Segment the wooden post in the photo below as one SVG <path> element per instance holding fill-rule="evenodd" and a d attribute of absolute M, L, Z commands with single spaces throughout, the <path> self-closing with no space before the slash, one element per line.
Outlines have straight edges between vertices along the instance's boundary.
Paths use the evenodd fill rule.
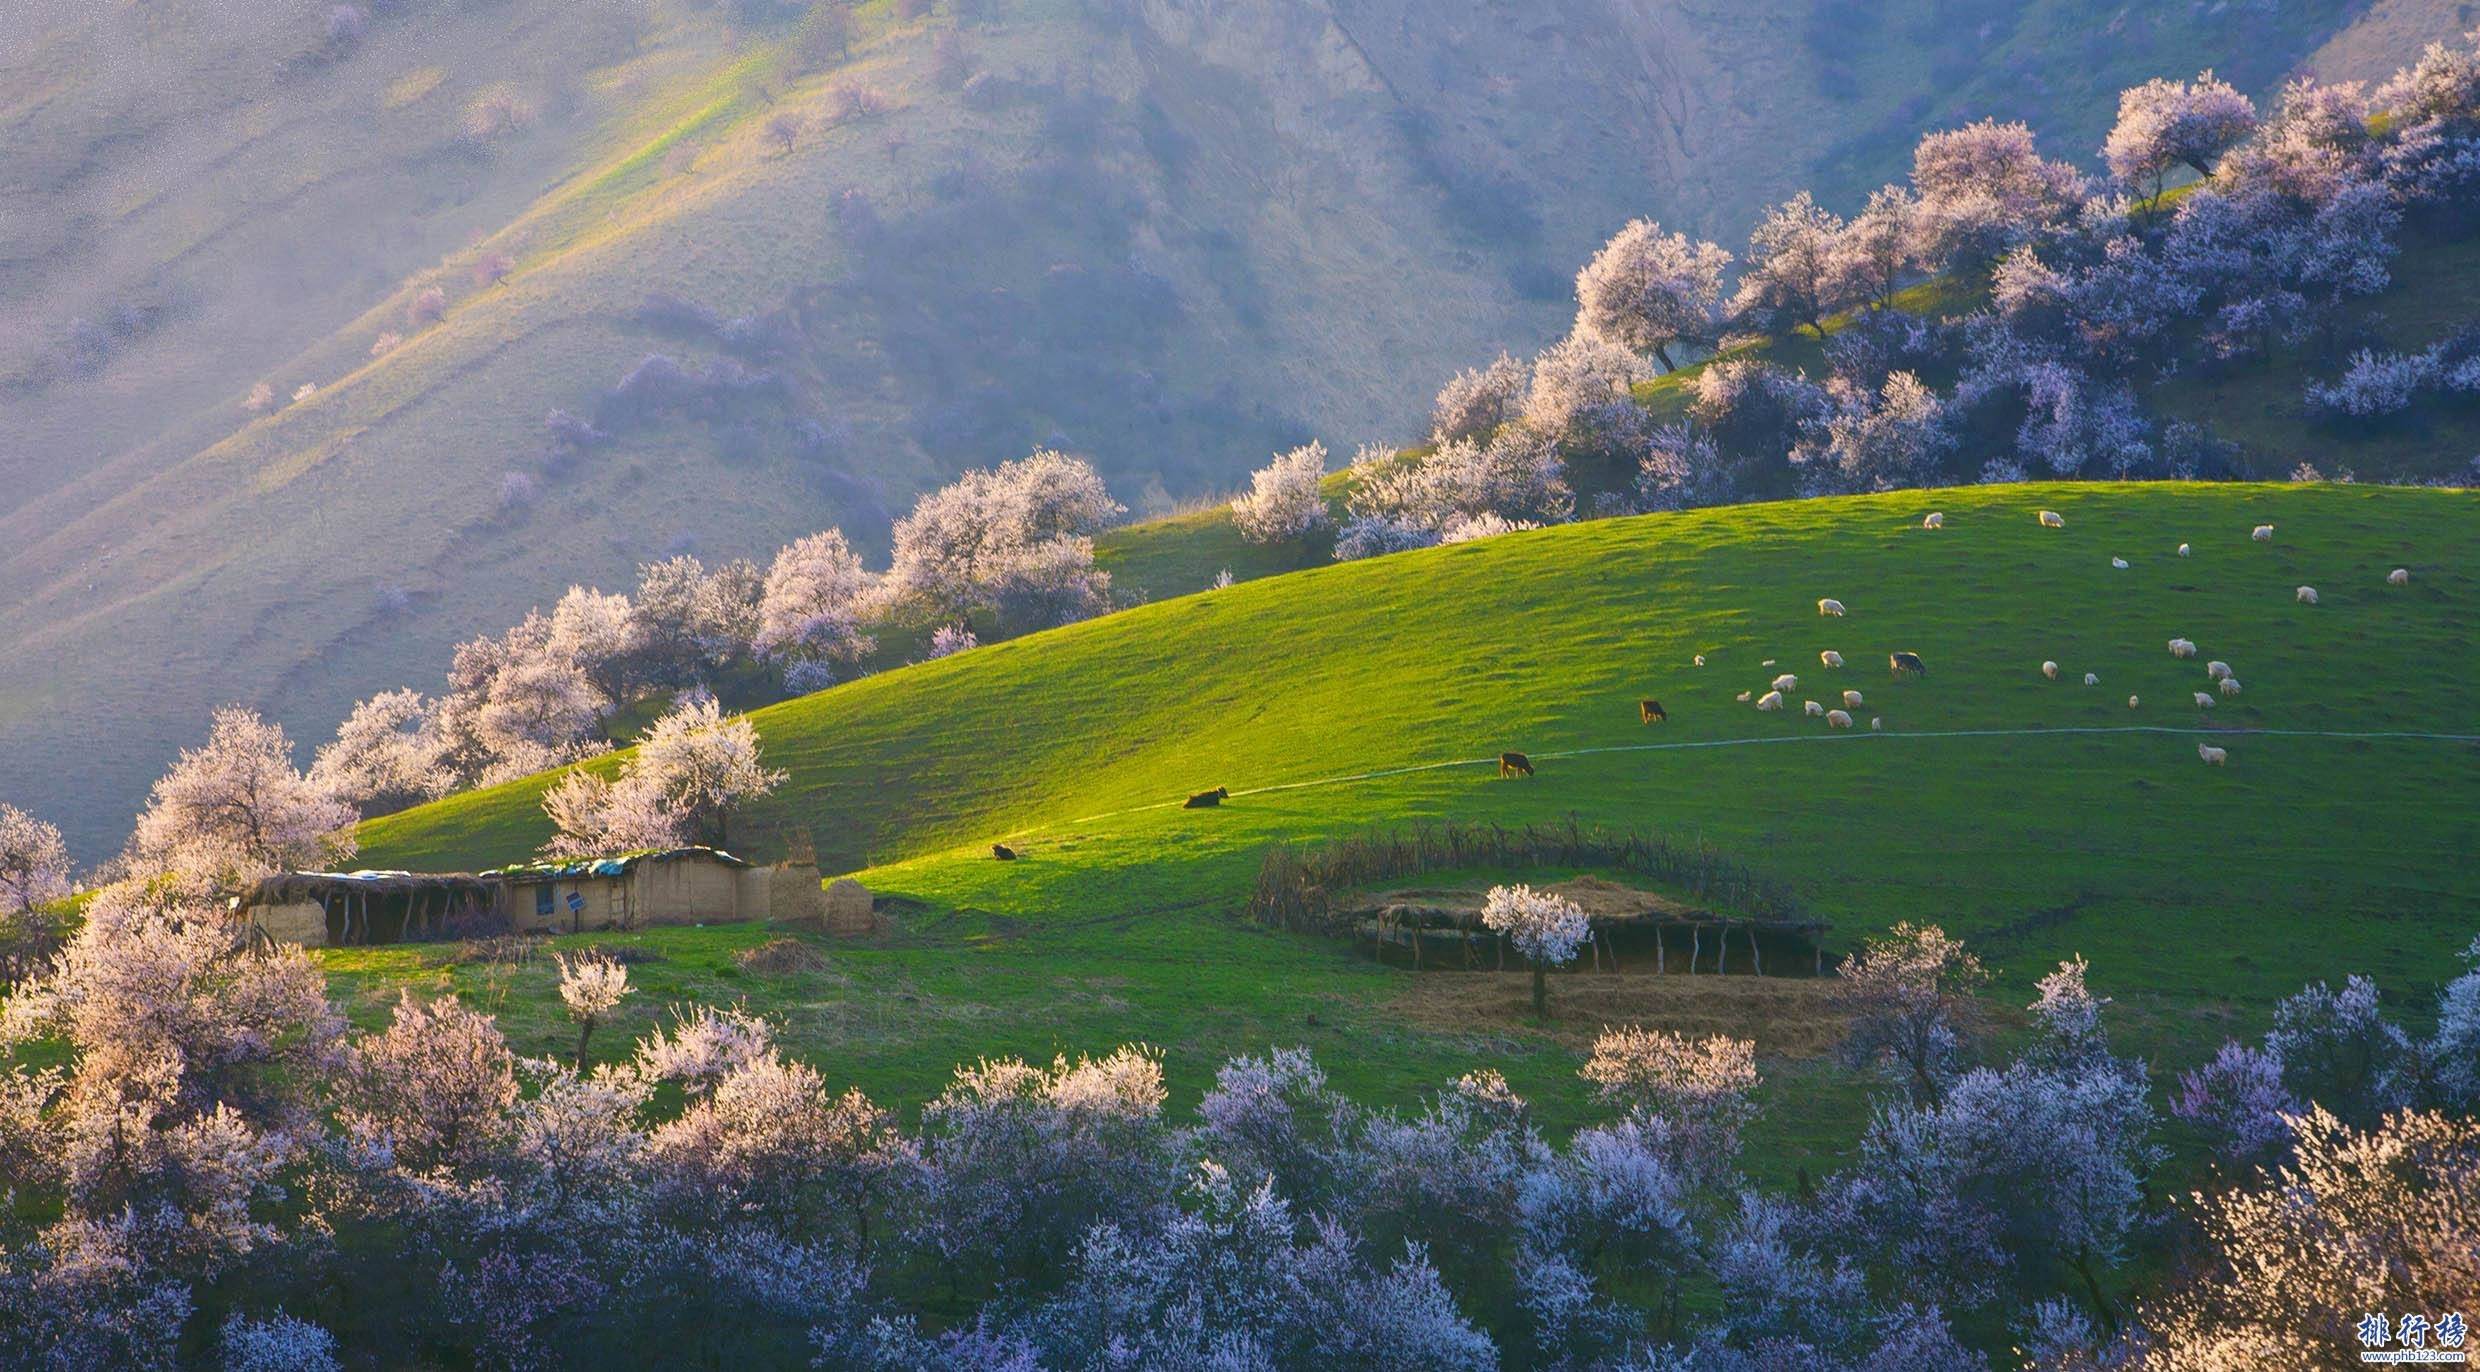
<path fill-rule="evenodd" d="M 1758 942 L 1756 929 L 1752 924 L 1748 929 L 1748 939 L 1751 952 L 1751 965 L 1753 974 L 1762 976 L 1761 951 Z"/>
<path fill-rule="evenodd" d="M 1689 970 L 1691 975 L 1695 974 L 1701 957 L 1701 925 L 1691 924 L 1692 937 L 1691 960 Z"/>
<path fill-rule="evenodd" d="M 1657 958 L 1657 974 L 1662 974 L 1666 972 L 1666 953 L 1664 945 L 1664 929 L 1661 925 L 1655 924 L 1655 935 Z"/>

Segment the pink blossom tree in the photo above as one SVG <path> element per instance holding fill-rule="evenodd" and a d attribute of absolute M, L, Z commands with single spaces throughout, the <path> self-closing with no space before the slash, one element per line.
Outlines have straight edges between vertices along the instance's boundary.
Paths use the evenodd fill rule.
<path fill-rule="evenodd" d="M 559 972 L 559 994 L 571 1017 L 580 1027 L 575 1059 L 575 1072 L 584 1073 L 587 1049 L 594 1029 L 614 1011 L 631 991 L 625 965 L 606 955 L 587 953 L 573 958 L 554 954 Z"/>
<path fill-rule="evenodd" d="M 1912 178 L 1919 200 L 1914 219 L 1919 255 L 1928 265 L 1978 267 L 1994 261 L 2008 249 L 2028 241 L 2073 218 L 2087 193 L 2084 178 L 2068 164 L 2042 159 L 2027 125 L 1988 121 L 1925 135 L 1916 146 Z"/>
<path fill-rule="evenodd" d="M 1639 219 L 1626 224 L 1587 264 L 1577 277 L 1577 332 L 1603 338 L 1639 354 L 1652 354 L 1667 371 L 1674 365 L 1668 349 L 1677 344 L 1706 341 L 1718 331 L 1721 275 L 1731 262 L 1731 254 L 1713 243 L 1694 241 L 1679 233 L 1664 234 L 1654 221 Z"/>
<path fill-rule="evenodd" d="M 1467 369 L 1456 374 L 1441 388 L 1432 406 L 1431 435 L 1434 441 L 1481 437 L 1516 416 L 1530 375 L 1523 365 L 1504 352 L 1486 367 Z"/>
<path fill-rule="evenodd" d="M 1766 211 L 1753 231 L 1733 302 L 1734 310 L 1795 328 L 1804 325 L 1823 339 L 1825 317 L 1859 298 L 1846 295 L 1857 278 L 1840 266 L 1838 254 L 1847 226 L 1804 191 Z"/>
<path fill-rule="evenodd" d="M 2244 95 L 2206 70 L 2191 83 L 2155 79 L 2122 92 L 2117 121 L 2103 145 L 2102 156 L 2112 175 L 2131 188 L 2149 188 L 2148 198 L 2158 201 L 2168 172 L 2183 164 L 2201 177 L 2210 177 L 2224 154 L 2251 135 L 2258 125 L 2255 107 Z"/>
<path fill-rule="evenodd" d="M 1838 967 L 1837 995 L 1852 1017 L 1843 1050 L 1854 1061 L 1878 1066 L 1906 1087 L 1914 1101 L 1931 1101 L 1938 1097 L 1968 1052 L 1967 1025 L 1973 995 L 1988 977 L 1979 960 L 1937 927 L 1902 922 L 1880 937 L 1870 939 Z"/>
<path fill-rule="evenodd" d="M 353 807 L 302 775 L 291 761 L 291 746 L 282 729 L 241 706 L 217 710 L 207 742 L 183 753 L 153 788 L 148 808 L 140 815 L 129 847 L 132 864 L 140 872 L 171 877 L 197 890 L 228 894 L 271 872 L 328 863 L 355 851 Z"/>

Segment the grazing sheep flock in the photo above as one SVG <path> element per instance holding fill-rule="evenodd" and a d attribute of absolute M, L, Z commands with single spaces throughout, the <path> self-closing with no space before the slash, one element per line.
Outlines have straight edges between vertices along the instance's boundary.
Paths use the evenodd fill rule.
<path fill-rule="evenodd" d="M 2211 690 L 2195 690 L 2191 696 L 2198 711 L 2211 711 L 2220 699 L 2237 698 L 2243 690 L 2228 662 L 2217 659 L 2204 663 Z M 1854 713 L 1864 707 L 1863 693 L 1854 688 L 1839 692 L 1842 708 L 1833 708 L 1814 699 L 1801 702 L 1804 716 L 1824 719 L 1829 729 L 1855 728 Z M 1734 698 L 1765 712 L 1782 712 L 1799 685 L 1797 676 L 1786 672 L 1774 677 L 1762 695 L 1743 689 Z M 1888 654 L 1889 668 L 1896 679 L 1926 676 L 1924 660 L 1914 652 L 1895 651 Z M 2167 650 L 2174 659 L 2193 660 L 2201 655 L 2196 640 L 2182 636 L 2167 640 Z M 2211 766 L 2227 765 L 2226 748 L 2198 743 L 2199 758 Z M 1815 603 L 1821 617 L 1842 617 L 1847 613 L 1842 600 L 1823 597 Z M 1817 654 L 1824 669 L 1839 670 L 1847 664 L 1842 652 L 1826 648 Z M 2043 528 L 2064 529 L 2064 518 L 2053 510 L 2039 510 L 2036 517 Z M 2399 587 L 2409 584 L 2409 570 L 2396 567 L 2386 575 L 2387 584 Z M 1942 511 L 1923 514 L 1920 527 L 1933 530 L 1945 527 Z M 2294 591 L 2299 604 L 2317 605 L 2317 591 L 2303 584 Z M 2061 679 L 2061 663 L 2046 659 L 2039 666 L 2044 679 Z M 2255 525 L 2249 535 L 2254 542 L 2271 542 L 2274 525 Z M 2101 679 L 2097 672 L 2085 671 L 2080 676 L 2085 687 L 2099 686 Z M 2116 570 L 2130 570 L 2131 562 L 2123 556 L 2111 556 L 2109 565 Z M 2141 695 L 2131 693 L 2125 702 L 2130 711 L 2141 710 Z M 2175 549 L 2180 558 L 2192 557 L 2191 543 L 2180 542 Z M 1884 731 L 1884 716 L 1871 716 L 1868 726 L 1873 731 Z M 1706 666 L 1706 654 L 1695 655 L 1695 666 Z M 1765 658 L 1760 665 L 1772 669 L 1778 659 Z"/>

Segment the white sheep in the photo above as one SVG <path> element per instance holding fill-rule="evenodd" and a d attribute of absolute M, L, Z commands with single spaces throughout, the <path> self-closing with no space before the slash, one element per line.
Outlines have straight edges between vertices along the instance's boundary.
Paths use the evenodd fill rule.
<path fill-rule="evenodd" d="M 1841 654 L 1834 650 L 1824 650 L 1820 652 L 1821 663 L 1828 668 L 1840 668 L 1844 666 L 1844 661 Z"/>
<path fill-rule="evenodd" d="M 2176 552 L 2178 556 L 2184 558 L 2191 556 L 2191 549 L 2189 543 L 2183 542 L 2178 545 Z"/>
<path fill-rule="evenodd" d="M 2041 527 L 2063 529 L 2064 523 L 2062 516 L 2053 511 L 2043 510 L 2038 513 L 2038 521 Z"/>
<path fill-rule="evenodd" d="M 2129 569 L 2130 565 L 2128 561 L 2122 557 L 2114 556 L 2111 560 L 2111 565 L 2114 569 L 2123 570 Z"/>
<path fill-rule="evenodd" d="M 1841 709 L 1826 710 L 1824 717 L 1831 728 L 1846 729 L 1852 727 L 1853 722 L 1852 717 L 1849 713 Z"/>
<path fill-rule="evenodd" d="M 2199 742 L 2198 747 L 2198 754 L 2201 760 L 2209 765 L 2221 766 L 2226 764 L 2228 754 L 2226 749 Z"/>
<path fill-rule="evenodd" d="M 1737 694 L 1735 698 L 1738 702 L 1743 703 L 1749 702 L 1752 698 L 1754 692 L 1743 690 Z"/>
<path fill-rule="evenodd" d="M 1846 708 L 1855 709 L 1861 708 L 1864 702 L 1862 693 L 1857 690 L 1844 690 L 1841 697 Z"/>
<path fill-rule="evenodd" d="M 2407 586 L 2411 578 L 2407 568 L 2395 568 L 2389 572 L 2386 578 L 2387 584 L 2391 586 Z"/>
<path fill-rule="evenodd" d="M 1871 726 L 1872 731 L 1882 731 L 1883 727 L 1883 722 L 1882 717 L 1872 717 Z"/>
<path fill-rule="evenodd" d="M 2041 665 L 2041 671 L 2045 678 L 2056 680 L 2060 671 L 2059 664 L 2054 661 L 2044 661 Z"/>
<path fill-rule="evenodd" d="M 1821 598 L 1817 603 L 1819 615 L 1829 617 L 1840 617 L 1846 615 L 1845 607 L 1839 600 L 1831 598 Z"/>
<path fill-rule="evenodd" d="M 1923 529 L 1942 529 L 1944 522 L 1943 512 L 1931 512 L 1924 516 L 1922 523 Z"/>
<path fill-rule="evenodd" d="M 2191 659 L 2197 655 L 2197 646 L 2192 640 L 2181 638 L 2168 639 L 2168 649 L 2173 658 Z"/>
<path fill-rule="evenodd" d="M 2219 681 L 2218 688 L 2220 694 L 2225 697 L 2230 697 L 2240 695 L 2242 690 L 2241 683 L 2234 677 L 2224 677 Z"/>
<path fill-rule="evenodd" d="M 1693 659 L 1694 665 L 1701 668 L 1706 665 L 1705 655 L 1701 654 L 1696 654 Z"/>
<path fill-rule="evenodd" d="M 1777 660 L 1769 658 L 1761 661 L 1760 667 L 1771 667 L 1776 665 Z"/>
<path fill-rule="evenodd" d="M 2083 684 L 2089 687 L 2099 685 L 2099 679 L 2097 674 L 2087 672 L 2083 678 Z"/>
<path fill-rule="evenodd" d="M 2198 708 L 2204 710 L 2209 710 L 2215 705 L 2215 698 L 2209 693 L 2200 691 L 2193 694 L 2193 698 Z"/>
<path fill-rule="evenodd" d="M 2217 681 L 2232 676 L 2232 670 L 2227 663 L 2219 660 L 2208 661 L 2206 668 L 2209 678 Z"/>
<path fill-rule="evenodd" d="M 1826 712 L 1825 708 L 1818 702 L 1814 700 L 1806 700 L 1804 704 L 1804 714 L 1809 717 L 1822 717 Z"/>
<path fill-rule="evenodd" d="M 2139 708 L 2140 704 L 2140 699 L 2138 695 L 2131 694 L 2128 698 L 2128 707 L 2132 710 Z"/>
<path fill-rule="evenodd" d="M 1774 691 L 1786 693 L 1796 690 L 1798 686 L 1798 678 L 1792 674 L 1786 673 L 1777 676 L 1770 684 Z"/>
<path fill-rule="evenodd" d="M 1770 691 L 1756 701 L 1756 708 L 1761 711 L 1779 711 L 1783 705 L 1783 697 L 1779 691 Z"/>
<path fill-rule="evenodd" d="M 2272 541 L 2275 526 L 2270 523 L 2256 526 L 2252 530 L 2250 536 L 2253 542 L 2268 542 Z"/>
<path fill-rule="evenodd" d="M 2310 606 L 2318 605 L 2318 592 L 2311 586 L 2302 585 L 2296 588 L 2295 596 L 2298 603 Z"/>

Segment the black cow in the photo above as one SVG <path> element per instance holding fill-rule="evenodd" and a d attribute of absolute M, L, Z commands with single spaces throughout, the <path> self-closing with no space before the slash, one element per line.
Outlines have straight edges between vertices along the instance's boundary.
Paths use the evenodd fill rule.
<path fill-rule="evenodd" d="M 1230 795 L 1227 787 L 1218 787 L 1211 790 L 1192 795 L 1184 803 L 1184 808 L 1193 809 L 1217 807 Z"/>
<path fill-rule="evenodd" d="M 1925 662 L 1916 654 L 1911 652 L 1895 652 L 1890 654 L 1889 661 L 1891 672 L 1898 679 L 1906 675 L 1925 676 L 1926 672 Z"/>
<path fill-rule="evenodd" d="M 1656 699 L 1647 698 L 1640 700 L 1640 716 L 1642 724 L 1649 725 L 1667 721 L 1667 713 L 1662 704 Z"/>
<path fill-rule="evenodd" d="M 1525 754 L 1511 751 L 1501 753 L 1499 760 L 1499 776 L 1503 779 L 1519 774 L 1529 778 L 1534 776 L 1535 770 L 1533 765 Z"/>

